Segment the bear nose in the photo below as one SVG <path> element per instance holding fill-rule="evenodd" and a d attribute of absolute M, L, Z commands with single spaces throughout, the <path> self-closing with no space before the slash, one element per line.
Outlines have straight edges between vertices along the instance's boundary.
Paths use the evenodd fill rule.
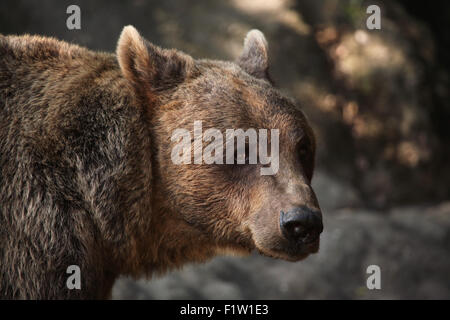
<path fill-rule="evenodd" d="M 320 211 L 314 211 L 306 207 L 296 207 L 286 212 L 282 211 L 280 213 L 280 227 L 283 234 L 289 241 L 301 242 L 305 244 L 314 242 L 318 239 L 320 234 L 323 230 L 323 226 Z"/>

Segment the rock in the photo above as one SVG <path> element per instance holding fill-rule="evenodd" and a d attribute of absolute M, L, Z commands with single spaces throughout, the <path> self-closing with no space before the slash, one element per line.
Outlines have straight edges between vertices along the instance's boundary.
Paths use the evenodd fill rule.
<path fill-rule="evenodd" d="M 312 183 L 313 188 L 318 198 L 322 210 L 326 212 L 332 210 L 349 207 L 357 207 L 361 205 L 361 201 L 358 193 L 353 186 L 344 181 L 335 178 L 321 170 L 316 170 Z"/>

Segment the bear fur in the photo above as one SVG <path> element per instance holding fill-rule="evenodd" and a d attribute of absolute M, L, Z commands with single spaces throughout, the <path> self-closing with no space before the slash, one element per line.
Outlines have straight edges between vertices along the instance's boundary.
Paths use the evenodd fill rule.
<path fill-rule="evenodd" d="M 40 36 L 0 36 L 0 299 L 101 299 L 110 297 L 115 279 L 121 275 L 137 277 L 157 275 L 191 262 L 203 262 L 222 252 L 248 253 L 255 249 L 269 256 L 298 261 L 319 248 L 298 254 L 289 248 L 284 251 L 284 241 L 279 234 L 277 212 L 288 204 L 306 205 L 319 209 L 311 185 L 315 147 L 313 134 L 302 112 L 273 88 L 268 73 L 267 42 L 259 31 L 251 31 L 245 40 L 243 53 L 235 63 L 209 60 L 197 60 L 179 51 L 160 48 L 143 39 L 133 27 L 126 27 L 119 40 L 116 54 L 93 52 L 79 46 Z M 202 119 L 205 126 L 219 128 L 280 128 L 284 166 L 277 175 L 276 184 L 268 177 L 245 178 L 254 169 L 231 166 L 197 165 L 176 166 L 170 161 L 171 133 L 177 128 L 191 128 L 194 119 Z M 72 264 L 80 267 L 81 289 L 68 289 L 66 282 L 69 276 L 67 269 Z"/>

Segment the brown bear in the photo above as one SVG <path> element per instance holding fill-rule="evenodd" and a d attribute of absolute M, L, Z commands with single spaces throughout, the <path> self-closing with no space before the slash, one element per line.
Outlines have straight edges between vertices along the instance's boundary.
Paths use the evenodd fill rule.
<path fill-rule="evenodd" d="M 226 252 L 247 254 L 255 250 L 267 256 L 297 261 L 318 250 L 320 234 L 323 228 L 320 208 L 311 186 L 314 165 L 315 141 L 312 130 L 301 110 L 274 88 L 268 75 L 268 46 L 263 34 L 255 29 L 247 34 L 241 56 L 234 62 L 199 60 L 179 51 L 162 49 L 143 39 L 132 26 L 124 27 L 115 54 L 99 53 L 54 39 L 37 36 L 0 36 L 0 298 L 19 299 L 109 298 L 115 279 L 121 275 L 137 277 L 163 273 L 191 262 L 201 262 Z M 271 175 L 262 175 L 259 170 L 267 164 L 245 162 L 240 164 L 200 163 L 178 164 L 173 161 L 173 132 L 181 127 L 193 131 L 194 121 L 202 121 L 203 129 L 277 129 L 279 133 L 279 151 L 276 155 L 280 168 Z M 79 266 L 80 287 L 68 286 L 69 269 L 71 265 Z"/>

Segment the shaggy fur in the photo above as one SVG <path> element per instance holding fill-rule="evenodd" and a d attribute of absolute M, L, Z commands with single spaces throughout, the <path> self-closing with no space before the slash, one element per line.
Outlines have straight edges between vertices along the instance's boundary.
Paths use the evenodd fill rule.
<path fill-rule="evenodd" d="M 179 51 L 162 49 L 143 39 L 133 27 L 126 27 L 119 40 L 117 54 L 99 53 L 53 39 L 36 36 L 0 36 L 0 297 L 25 299 L 109 298 L 114 281 L 119 275 L 142 276 L 160 274 L 189 262 L 202 262 L 224 251 L 247 253 L 254 249 L 270 256 L 292 260 L 298 260 L 317 250 L 319 246 L 302 250 L 291 248 L 279 233 L 278 214 L 281 209 L 297 205 L 319 208 L 310 184 L 315 146 L 313 134 L 302 113 L 271 86 L 268 76 L 267 44 L 261 32 L 249 33 L 242 56 L 235 63 L 195 59 Z M 205 128 L 280 128 L 280 170 L 276 177 L 259 176 L 259 165 L 176 165 L 171 162 L 171 133 L 178 128 L 192 129 L 194 120 L 202 120 Z M 81 290 L 70 290 L 66 287 L 67 267 L 74 264 L 81 268 Z"/>

